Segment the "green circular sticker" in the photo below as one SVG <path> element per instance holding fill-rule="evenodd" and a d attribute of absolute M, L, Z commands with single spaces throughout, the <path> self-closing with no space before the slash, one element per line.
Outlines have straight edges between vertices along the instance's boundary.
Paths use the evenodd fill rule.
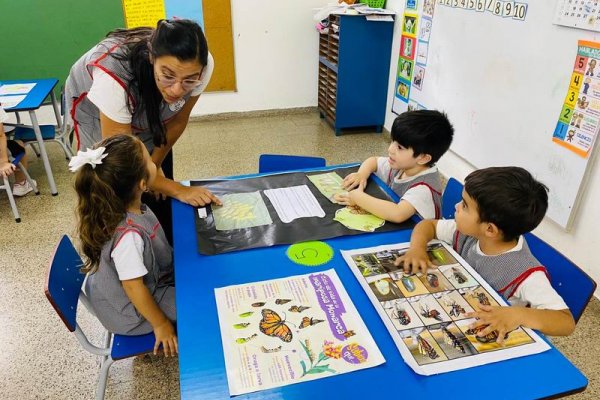
<path fill-rule="evenodd" d="M 286 253 L 289 259 L 298 264 L 306 266 L 318 266 L 327 263 L 333 258 L 334 252 L 331 246 L 321 241 L 310 241 L 293 244 L 289 247 Z"/>

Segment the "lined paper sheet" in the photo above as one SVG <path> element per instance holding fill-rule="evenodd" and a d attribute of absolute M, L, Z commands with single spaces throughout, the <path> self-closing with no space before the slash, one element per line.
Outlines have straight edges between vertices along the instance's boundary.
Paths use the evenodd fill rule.
<path fill-rule="evenodd" d="M 35 87 L 36 83 L 20 83 L 18 84 L 5 84 L 0 87 L 0 95 L 26 95 Z"/>
<path fill-rule="evenodd" d="M 272 203 L 279 217 L 284 223 L 288 223 L 298 218 L 311 217 L 318 217 L 323 218 L 326 214 L 307 185 L 300 185 L 286 188 L 273 189 L 265 190 L 264 193 Z"/>

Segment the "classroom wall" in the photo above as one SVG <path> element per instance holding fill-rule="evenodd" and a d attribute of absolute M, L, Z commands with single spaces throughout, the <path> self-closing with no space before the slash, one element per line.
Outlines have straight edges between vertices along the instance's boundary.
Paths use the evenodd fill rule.
<path fill-rule="evenodd" d="M 223 93 L 209 93 L 202 95 L 192 112 L 193 116 L 221 113 L 317 106 L 318 35 L 313 18 L 317 8 L 321 8 L 329 2 L 325 0 L 305 0 L 297 2 L 287 1 L 259 0 L 252 1 L 240 0 L 231 0 L 237 92 Z M 208 43 L 213 46 L 218 44 Z"/>
<path fill-rule="evenodd" d="M 600 206 L 600 176 L 599 163 L 595 162 L 590 167 L 590 176 L 588 185 L 581 197 L 581 202 L 571 230 L 567 232 L 561 227 L 546 218 L 535 231 L 536 234 L 586 271 L 596 282 L 600 283 L 600 259 L 594 251 L 600 248 Z M 401 24 L 397 22 L 395 26 L 390 73 L 385 127 L 389 131 L 396 115 L 391 110 L 395 87 L 395 80 L 399 50 L 399 40 L 401 32 Z M 456 153 L 449 151 L 438 163 L 439 170 L 446 176 L 454 177 L 462 181 L 475 167 Z M 395 10 L 399 19 L 404 9 L 405 0 L 388 0 L 386 8 Z M 458 121 L 463 118 L 468 118 L 464 115 L 448 115 L 452 121 Z M 594 294 L 600 299 L 600 289 Z M 600 35 L 596 35 L 595 40 L 600 40 Z M 461 134 L 457 131 L 456 136 Z"/>

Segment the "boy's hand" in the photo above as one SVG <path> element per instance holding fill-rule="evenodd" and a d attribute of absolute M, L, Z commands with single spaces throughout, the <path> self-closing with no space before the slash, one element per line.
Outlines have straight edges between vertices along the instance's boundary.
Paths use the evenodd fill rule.
<path fill-rule="evenodd" d="M 7 177 L 11 175 L 15 170 L 16 169 L 15 165 L 9 162 L 0 162 L 0 177 Z"/>
<path fill-rule="evenodd" d="M 425 248 L 413 248 L 411 247 L 403 256 L 399 257 L 394 261 L 394 265 L 398 266 L 402 266 L 405 273 L 415 273 L 420 272 L 425 274 L 429 268 L 435 268 L 435 265 L 431 261 Z"/>
<path fill-rule="evenodd" d="M 368 176 L 364 176 L 358 172 L 352 173 L 346 176 L 342 182 L 342 186 L 344 189 L 349 191 L 355 188 L 362 190 L 364 190 L 367 184 Z"/>
<path fill-rule="evenodd" d="M 189 204 L 196 207 L 203 206 L 211 203 L 221 207 L 222 203 L 221 200 L 213 194 L 207 189 L 201 186 L 193 186 L 189 187 L 185 186 L 182 186 L 180 191 L 176 197 L 180 201 L 184 203 Z"/>
<path fill-rule="evenodd" d="M 173 356 L 178 353 L 178 346 L 177 337 L 175 331 L 171 322 L 166 318 L 164 323 L 154 328 L 154 332 L 156 339 L 153 352 L 156 356 L 158 353 L 159 347 L 162 343 L 163 350 L 166 357 Z"/>
<path fill-rule="evenodd" d="M 353 196 L 353 192 L 360 190 L 361 189 L 357 189 L 354 191 L 352 191 L 344 193 L 339 193 L 334 195 L 333 200 L 338 204 L 352 206 L 356 205 L 356 204 L 352 197 Z"/>
<path fill-rule="evenodd" d="M 499 345 L 502 345 L 505 339 L 505 335 L 519 327 L 521 324 L 521 313 L 518 307 L 505 307 L 495 306 L 479 305 L 480 311 L 467 313 L 466 316 L 472 318 L 477 318 L 477 321 L 469 326 L 470 329 L 488 325 L 476 335 L 482 337 L 497 330 L 498 337 L 496 341 Z"/>

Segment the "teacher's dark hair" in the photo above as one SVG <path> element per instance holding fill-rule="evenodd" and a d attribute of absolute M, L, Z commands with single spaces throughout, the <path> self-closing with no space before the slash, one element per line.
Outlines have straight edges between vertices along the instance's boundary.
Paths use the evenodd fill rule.
<path fill-rule="evenodd" d="M 154 145 L 158 147 L 166 144 L 166 129 L 160 118 L 160 108 L 162 97 L 156 85 L 153 67 L 150 61 L 150 54 L 154 58 L 165 56 L 173 56 L 182 61 L 190 61 L 197 60 L 202 66 L 206 66 L 208 58 L 208 45 L 201 28 L 196 22 L 185 19 L 160 20 L 155 29 L 147 27 L 128 29 L 120 29 L 110 32 L 107 37 L 123 39 L 128 49 L 124 56 L 113 56 L 125 62 L 126 70 L 131 73 L 132 78 L 128 85 L 128 92 L 137 94 L 140 102 L 132 104 L 128 95 L 128 106 L 131 113 L 145 112 L 149 129 L 153 136 Z"/>

